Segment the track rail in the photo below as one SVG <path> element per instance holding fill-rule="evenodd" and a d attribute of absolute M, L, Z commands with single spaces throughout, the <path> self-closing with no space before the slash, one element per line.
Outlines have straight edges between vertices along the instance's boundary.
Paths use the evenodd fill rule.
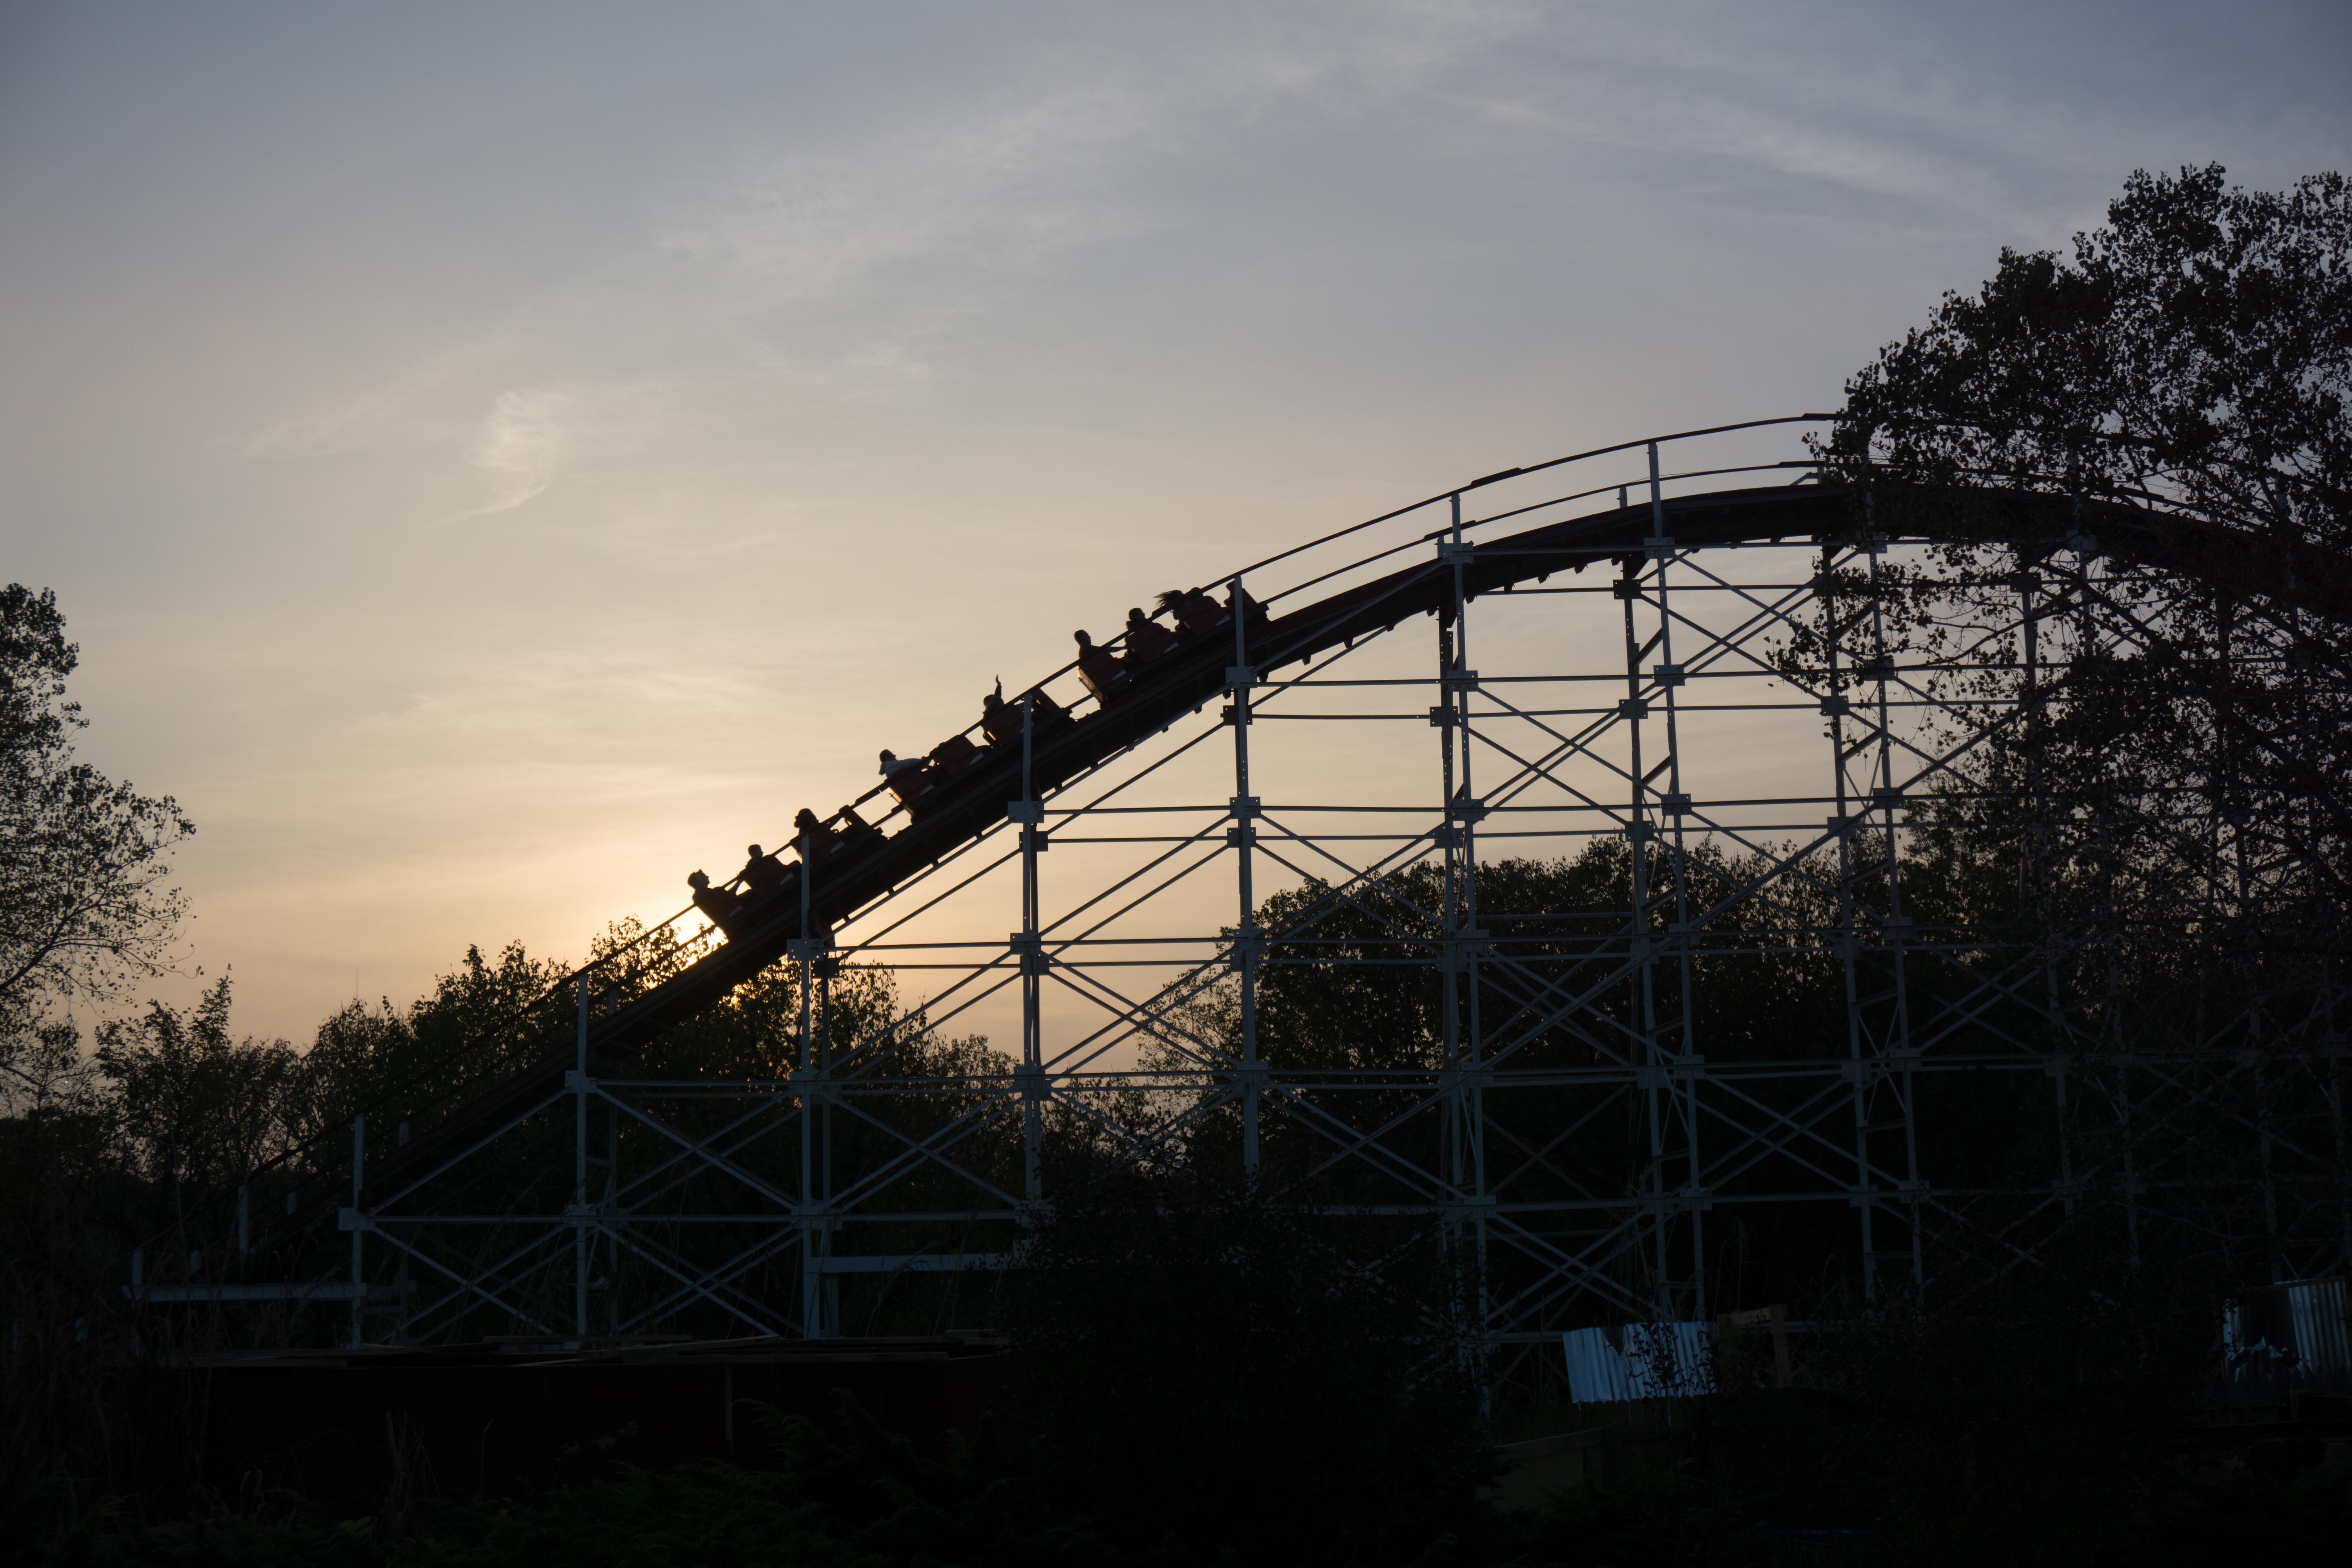
<path fill-rule="evenodd" d="M 690 1019 L 782 957 L 803 934 L 824 934 L 896 886 L 1004 820 L 1006 804 L 1022 796 L 1023 764 L 1019 746 L 987 749 L 896 833 L 870 835 L 823 856 L 803 881 L 800 867 L 731 920 L 729 939 L 683 972 L 588 1026 L 591 1073 L 614 1072 L 665 1031 Z M 2021 491 L 1908 492 L 1880 488 L 1878 515 L 1943 519 L 1931 531 L 1898 533 L 1895 542 L 2000 542 L 2029 550 L 2081 544 L 2086 533 L 2100 554 L 2200 577 L 2234 595 L 2269 597 L 2340 620 L 2352 619 L 2352 562 L 2283 549 L 2264 536 L 2165 510 Z M 1846 488 L 1803 483 L 1672 498 L 1617 506 L 1470 544 L 1465 588 L 1471 597 L 1641 552 L 1658 524 L 1682 549 L 1850 538 L 1868 527 L 1864 499 Z M 1108 704 L 1040 731 L 1034 738 L 1029 776 L 1041 800 L 1221 696 L 1235 650 L 1229 616 L 1220 630 L 1191 637 L 1133 676 Z M 1246 658 L 1259 679 L 1417 616 L 1452 614 L 1453 567 L 1424 559 L 1284 612 L 1247 633 Z M 488 1086 L 409 1143 L 368 1162 L 362 1205 L 562 1092 L 578 1047 L 567 1044 Z M 281 1228 L 299 1229 L 332 1215 L 335 1204 L 320 1202 L 288 1218 Z"/>

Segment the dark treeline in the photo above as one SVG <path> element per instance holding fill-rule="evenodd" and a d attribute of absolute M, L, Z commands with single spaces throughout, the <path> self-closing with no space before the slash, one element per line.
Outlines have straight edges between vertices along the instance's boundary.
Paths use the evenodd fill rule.
<path fill-rule="evenodd" d="M 146 1368 L 203 1352 L 338 1342 L 346 1332 L 347 1308 L 269 1302 L 144 1307 L 124 1300 L 136 1253 L 149 1279 L 308 1279 L 335 1272 L 335 1238 L 314 1225 L 290 1228 L 269 1248 L 270 1222 L 347 1181 L 351 1124 L 364 1110 L 394 1146 L 473 1091 L 563 1039 L 570 1025 L 566 965 L 535 958 L 511 942 L 490 958 L 478 947 L 407 1006 L 352 1002 L 323 1020 L 304 1047 L 234 1029 L 231 980 L 220 977 L 186 1010 L 152 1002 L 131 1017 L 101 1023 L 89 1040 L 52 1022 L 9 1062 L 0 1115 L 0 1228 L 9 1353 L 4 1455 L 13 1478 L 56 1479 L 67 1504 L 116 1492 L 172 1490 L 185 1479 L 118 1419 Z M 788 966 L 748 984 L 645 1053 L 641 1070 L 673 1077 L 771 1079 L 790 1070 L 800 1011 L 799 985 Z M 944 1039 L 905 1018 L 887 972 L 853 967 L 824 988 L 830 1037 L 845 1048 L 889 1028 L 898 1072 L 949 1079 L 1000 1077 L 1010 1066 L 980 1038 Z M 515 1213 L 568 1198 L 569 1175 L 528 1135 L 497 1150 L 488 1168 L 474 1172 L 476 1201 Z M 631 955 L 601 970 L 617 997 L 654 984 L 694 956 L 694 943 L 656 946 L 626 922 L 592 942 L 592 961 Z M 235 1257 L 241 1199 L 258 1243 L 252 1257 Z M 919 1114 L 953 1115 L 952 1096 L 938 1095 Z M 184 1427 L 196 1413 L 173 1409 L 152 1419 Z M 919 1311 L 886 1327 L 935 1328 Z M 724 1320 L 683 1329 L 732 1332 Z"/>
<path fill-rule="evenodd" d="M 9 1062 L 0 1133 L 0 1233 L 10 1339 L 5 1442 L 12 1476 L 57 1479 L 69 1500 L 86 1485 L 102 1495 L 128 1480 L 116 1468 L 152 1468 L 152 1457 L 127 1439 L 110 1405 L 140 1367 L 176 1352 L 304 1331 L 279 1313 L 254 1322 L 230 1322 L 217 1309 L 191 1315 L 136 1311 L 122 1298 L 135 1248 L 168 1267 L 173 1251 L 217 1251 L 232 1242 L 235 1194 L 259 1171 L 294 1148 L 347 1126 L 352 1110 L 415 1061 L 438 1061 L 483 1038 L 483 1025 L 544 986 L 546 967 L 510 946 L 495 964 L 470 950 L 466 963 L 405 1010 L 353 1004 L 322 1022 L 308 1049 L 234 1031 L 231 981 L 224 975 L 185 1011 L 153 1002 L 131 1017 L 100 1024 L 91 1040 L 51 1021 Z"/>

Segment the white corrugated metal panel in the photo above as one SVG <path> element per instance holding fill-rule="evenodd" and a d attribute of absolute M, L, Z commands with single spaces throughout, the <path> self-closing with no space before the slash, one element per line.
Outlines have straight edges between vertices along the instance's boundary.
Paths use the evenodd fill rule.
<path fill-rule="evenodd" d="M 2340 1278 L 2284 1282 L 2249 1293 L 2224 1307 L 2223 1342 L 2230 1374 L 2237 1378 L 2287 1379 L 2294 1388 L 2352 1393 L 2352 1337 L 2347 1326 L 2347 1281 Z"/>
<path fill-rule="evenodd" d="M 1714 1393 L 1714 1325 L 1701 1322 L 1632 1323 L 1618 1329 L 1591 1328 L 1566 1332 L 1562 1337 L 1571 1401 L 1580 1404 L 1702 1394 Z"/>
<path fill-rule="evenodd" d="M 2335 1380 L 2352 1373 L 2352 1342 L 2347 1342 L 2346 1282 L 2342 1279 L 2293 1283 L 2284 1289 L 2292 1321 L 2298 1373 L 2315 1381 Z"/>
<path fill-rule="evenodd" d="M 1615 1343 L 1615 1331 L 1603 1328 L 1589 1328 L 1562 1334 L 1570 1400 L 1575 1403 L 1624 1402 L 1632 1397 L 1627 1363 Z"/>

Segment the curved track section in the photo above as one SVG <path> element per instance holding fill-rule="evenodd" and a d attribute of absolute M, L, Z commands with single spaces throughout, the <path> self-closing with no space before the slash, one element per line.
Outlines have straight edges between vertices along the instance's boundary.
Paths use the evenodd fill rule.
<path fill-rule="evenodd" d="M 1025 785 L 1019 743 L 982 747 L 978 761 L 955 776 L 918 820 L 827 849 L 805 882 L 794 860 L 784 881 L 730 921 L 736 930 L 724 945 L 615 1014 L 590 1018 L 587 1048 L 596 1067 L 618 1069 L 633 1052 L 784 957 L 805 931 L 827 933 L 931 864 L 1004 824 L 1008 801 L 1047 798 L 1231 690 L 1228 672 L 1244 665 L 1256 680 L 1279 685 L 1281 673 L 1423 615 L 1450 619 L 1456 593 L 1468 599 L 1619 561 L 1643 559 L 1646 540 L 1664 535 L 1681 551 L 1801 541 L 1817 546 L 1855 537 L 1864 521 L 1857 497 L 1843 489 L 1807 485 L 1716 491 L 1607 510 L 1468 544 L 1458 577 L 1447 557 L 1406 566 L 1271 617 L 1234 643 L 1230 616 L 1162 656 L 1113 698 L 1036 738 Z M 1981 492 L 1967 499 L 1968 536 L 2048 548 L 2092 535 L 2087 547 L 2097 555 L 2147 563 L 2343 617 L 2347 603 L 2344 575 L 2306 564 L 2301 590 L 2264 542 L 2181 516 L 2101 505 L 2087 517 L 2052 496 Z M 388 1184 L 560 1089 L 577 1055 L 568 1047 L 507 1079 L 436 1127 L 434 1136 L 380 1163 L 369 1181 Z M 826 824 L 828 838 L 840 831 L 839 814 Z"/>
<path fill-rule="evenodd" d="M 915 1307 L 950 1319 L 961 1274 L 998 1262 L 1068 1148 L 1226 1173 L 1316 1206 L 1368 1263 L 1435 1235 L 1498 1378 L 1546 1376 L 1535 1350 L 1566 1327 L 1749 1306 L 1830 1271 L 1861 1295 L 1927 1278 L 1935 1256 L 2023 1261 L 2091 1212 L 2130 1228 L 2254 1236 L 2308 1276 L 2352 1251 L 2328 1029 L 2344 999 L 2326 961 L 2194 961 L 2192 1008 L 2148 979 L 2183 963 L 2178 901 L 2192 895 L 2247 930 L 2308 915 L 2320 839 L 2256 841 L 2210 759 L 2168 774 L 2139 814 L 1987 763 L 2040 731 L 2066 670 L 2145 647 L 2175 584 L 2244 608 L 2249 668 L 2315 620 L 2352 620 L 2345 564 L 2175 512 L 2005 491 L 1853 494 L 1752 447 L 1670 474 L 1654 442 L 1590 456 L 1610 483 L 1525 501 L 1545 469 L 1511 470 L 1247 568 L 1187 610 L 1124 664 L 1048 676 L 1028 714 L 944 742 L 908 809 L 876 792 L 819 825 L 772 886 L 709 899 L 725 928 L 687 942 L 666 978 L 600 1005 L 598 975 L 579 977 L 573 1037 L 372 1158 L 355 1142 L 331 1203 L 290 1204 L 280 1252 L 331 1213 L 349 1241 L 347 1279 L 255 1290 L 348 1300 L 354 1336 L 408 1340 L 501 1331 L 565 1342 L 677 1331 L 833 1334 Z M 668 1068 L 663 1043 L 782 964 L 803 1005 L 774 1073 L 722 1079 Z M 923 993 L 877 1033 L 834 1039 L 831 988 L 845 965 L 886 965 Z M 2292 721 L 2277 711 L 2186 727 L 2177 746 L 2243 756 Z M 2220 1171 L 2198 1149 L 2213 1128 L 2263 1124 L 2262 1169 Z M 1970 548 L 2000 569 L 1925 589 L 1937 546 Z M 976 1024 L 1021 1044 L 1000 1059 L 929 1048 Z"/>

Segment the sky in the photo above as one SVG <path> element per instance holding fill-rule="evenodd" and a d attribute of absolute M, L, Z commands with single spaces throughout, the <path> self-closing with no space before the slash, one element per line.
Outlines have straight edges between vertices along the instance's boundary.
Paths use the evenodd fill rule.
<path fill-rule="evenodd" d="M 182 804 L 199 826 L 177 864 L 193 908 L 181 970 L 147 989 L 173 1002 L 231 972 L 239 1029 L 298 1041 L 351 996 L 406 1002 L 477 942 L 572 959 L 608 920 L 677 909 L 687 869 L 732 870 L 742 845 L 865 789 L 879 745 L 914 753 L 970 721 L 991 678 L 1034 679 L 1152 593 L 1489 471 L 1654 432 L 1835 406 L 1843 379 L 2011 248 L 2044 248 L 2095 223 L 2130 171 L 2219 161 L 2252 187 L 2352 163 L 2352 10 L 2336 4 L 1316 4 L 76 5 L 0 3 L 0 579 L 54 588 L 80 648 L 85 759 Z"/>

